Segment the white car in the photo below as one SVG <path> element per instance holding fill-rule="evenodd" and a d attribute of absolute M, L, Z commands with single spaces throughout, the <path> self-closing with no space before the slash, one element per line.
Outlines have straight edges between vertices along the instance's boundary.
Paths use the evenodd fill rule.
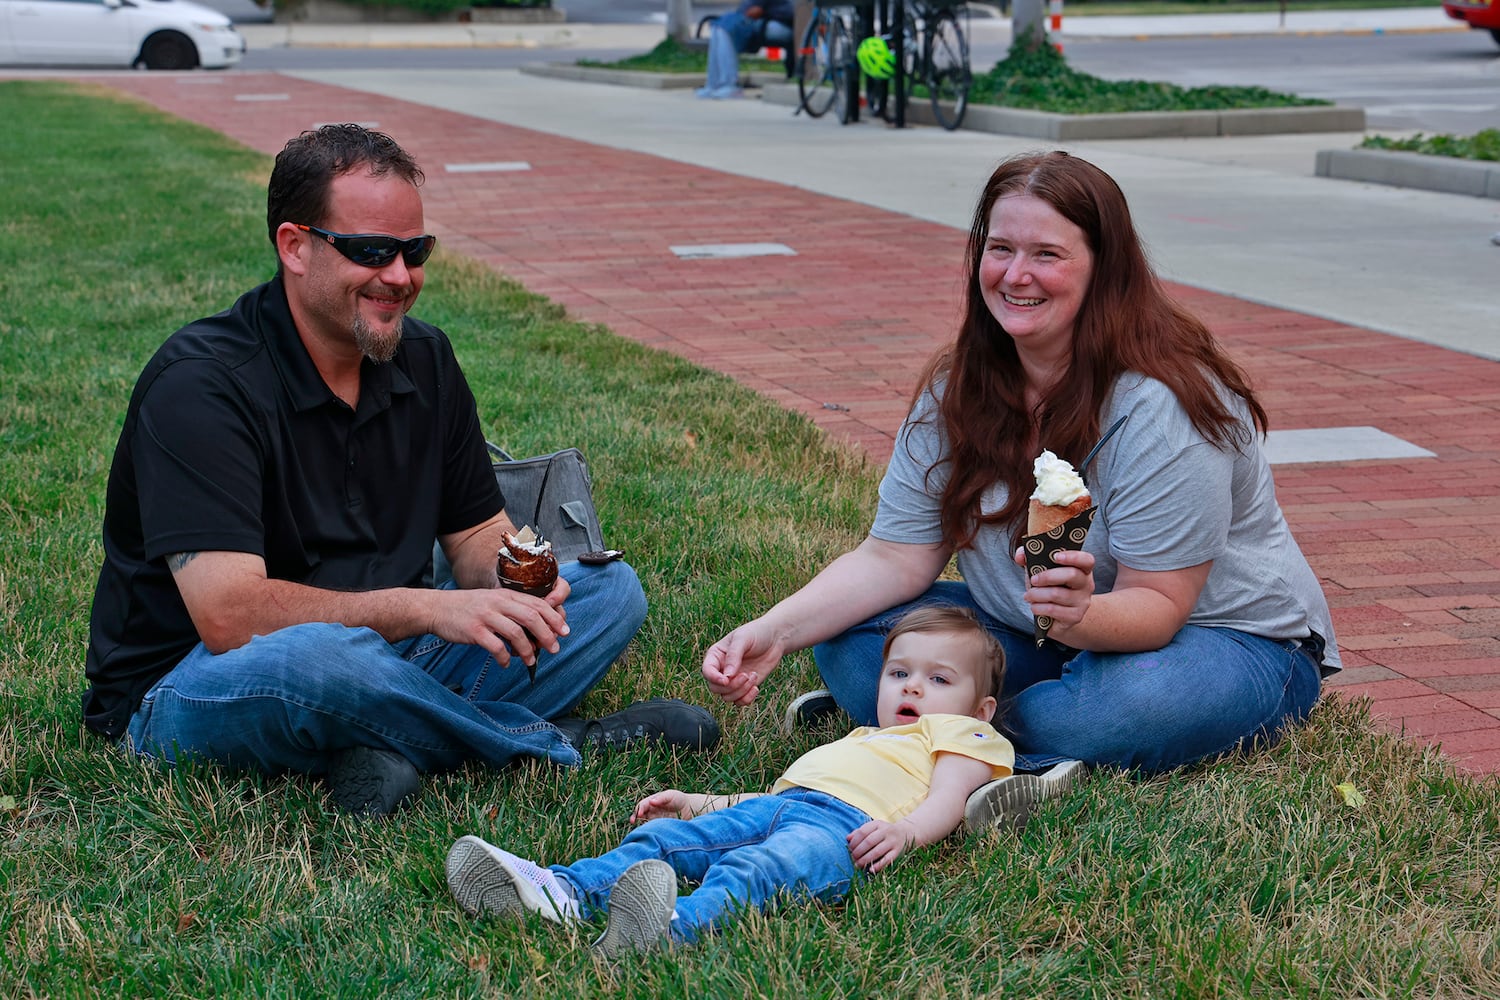
<path fill-rule="evenodd" d="M 245 41 L 226 15 L 187 0 L 0 0 L 0 65 L 118 66 L 160 69 L 225 68 L 239 62 L 245 50 Z"/>

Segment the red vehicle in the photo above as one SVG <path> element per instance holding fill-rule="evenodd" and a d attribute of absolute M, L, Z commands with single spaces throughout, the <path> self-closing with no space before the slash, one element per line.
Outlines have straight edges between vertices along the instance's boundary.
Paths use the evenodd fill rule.
<path fill-rule="evenodd" d="M 1443 0 L 1443 9 L 1448 16 L 1467 22 L 1471 28 L 1488 30 L 1497 43 L 1500 44 L 1500 0 Z"/>

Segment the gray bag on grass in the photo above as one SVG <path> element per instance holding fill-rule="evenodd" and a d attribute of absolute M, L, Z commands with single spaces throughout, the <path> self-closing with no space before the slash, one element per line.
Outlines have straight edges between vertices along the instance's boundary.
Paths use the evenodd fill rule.
<path fill-rule="evenodd" d="M 570 448 L 549 454 L 517 460 L 495 444 L 487 442 L 496 479 L 505 499 L 505 512 L 518 530 L 528 524 L 552 544 L 559 565 L 574 560 L 582 553 L 605 548 L 601 528 L 592 497 L 592 482 L 587 463 L 578 449 Z M 451 578 L 451 568 L 440 546 L 435 543 L 433 550 L 433 579 L 440 582 Z"/>
<path fill-rule="evenodd" d="M 587 463 L 578 448 L 569 448 L 549 454 L 517 460 L 491 442 L 489 448 L 497 481 L 504 495 L 506 513 L 518 529 L 529 524 L 551 544 L 558 563 L 573 561 L 581 553 L 604 548 L 602 532 L 592 496 L 592 482 Z"/>

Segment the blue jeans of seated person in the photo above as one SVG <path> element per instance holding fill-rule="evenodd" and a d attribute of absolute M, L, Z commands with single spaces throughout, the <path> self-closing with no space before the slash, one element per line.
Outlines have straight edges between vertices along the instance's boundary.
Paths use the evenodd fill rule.
<path fill-rule="evenodd" d="M 1186 626 L 1161 650 L 1119 654 L 1070 651 L 1050 642 L 1039 650 L 1030 631 L 1022 633 L 995 620 L 975 605 L 966 584 L 942 580 L 916 601 L 890 609 L 813 650 L 823 682 L 858 725 L 875 723 L 876 693 L 884 635 L 913 606 L 948 603 L 971 608 L 1006 650 L 1007 668 L 998 726 L 1016 745 L 1018 771 L 1038 770 L 1064 759 L 1157 773 L 1278 738 L 1283 730 L 1306 719 L 1320 692 L 1320 651 L 1309 641 L 1265 639 L 1232 629 Z"/>
<path fill-rule="evenodd" d="M 867 814 L 835 797 L 807 789 L 791 789 L 775 795 L 762 796 L 688 820 L 656 819 L 634 829 L 617 848 L 601 856 L 551 868 L 575 887 L 585 914 L 607 910 L 610 891 L 627 868 L 645 859 L 659 859 L 669 864 L 679 876 L 701 883 L 698 888 L 678 900 L 670 931 L 674 940 L 686 944 L 719 927 L 743 909 L 763 909 L 781 895 L 800 901 L 836 901 L 844 896 L 859 876 L 848 849 L 847 836 L 870 820 Z"/>
<path fill-rule="evenodd" d="M 792 28 L 780 22 L 767 20 L 752 20 L 737 12 L 731 12 L 718 18 L 711 28 L 708 50 L 708 65 L 705 86 L 695 92 L 699 98 L 722 99 L 736 96 L 740 93 L 738 55 L 743 52 L 752 52 L 767 44 L 787 46 L 792 42 Z"/>
<path fill-rule="evenodd" d="M 644 621 L 647 603 L 635 571 L 621 561 L 595 567 L 569 562 L 560 568 L 573 590 L 566 604 L 570 634 L 560 639 L 559 653 L 539 653 L 535 685 L 518 657 L 502 668 L 483 647 L 449 642 L 431 634 L 390 643 L 372 629 L 328 623 L 301 624 L 256 637 L 242 647 L 215 656 L 200 644 L 148 692 L 130 721 L 122 747 L 169 763 L 186 754 L 265 772 L 324 773 L 329 754 L 358 744 L 399 752 L 424 773 L 450 769 L 474 758 L 500 768 L 522 757 L 541 757 L 566 766 L 580 762 L 578 752 L 549 721 L 570 711 L 598 683 Z"/>

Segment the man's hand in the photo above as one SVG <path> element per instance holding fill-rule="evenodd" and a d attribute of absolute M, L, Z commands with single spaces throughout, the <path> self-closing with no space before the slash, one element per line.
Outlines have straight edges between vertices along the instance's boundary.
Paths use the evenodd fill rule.
<path fill-rule="evenodd" d="M 450 641 L 481 646 L 489 651 L 502 667 L 507 665 L 512 654 L 533 665 L 540 649 L 555 653 L 560 649 L 558 640 L 569 632 L 563 604 L 571 590 L 567 581 L 560 576 L 556 585 L 546 598 L 535 598 L 520 592 L 500 589 L 432 591 L 438 599 L 435 616 L 428 631 Z"/>
<path fill-rule="evenodd" d="M 880 871 L 891 863 L 919 839 L 918 832 L 908 820 L 904 819 L 894 823 L 882 820 L 871 820 L 850 834 L 847 839 L 852 858 L 858 867 L 872 873 Z"/>
<path fill-rule="evenodd" d="M 245 645 L 252 636 L 307 622 L 332 622 L 374 629 L 390 642 L 431 632 L 449 641 L 481 645 L 506 666 L 513 654 L 532 664 L 539 649 L 557 652 L 559 638 L 569 634 L 563 604 L 571 590 L 564 578 L 544 600 L 502 589 L 448 590 L 401 588 L 360 592 L 333 591 L 266 577 L 265 562 L 257 555 L 235 552 L 174 553 L 167 561 L 198 635 L 210 652 L 219 653 Z"/>

